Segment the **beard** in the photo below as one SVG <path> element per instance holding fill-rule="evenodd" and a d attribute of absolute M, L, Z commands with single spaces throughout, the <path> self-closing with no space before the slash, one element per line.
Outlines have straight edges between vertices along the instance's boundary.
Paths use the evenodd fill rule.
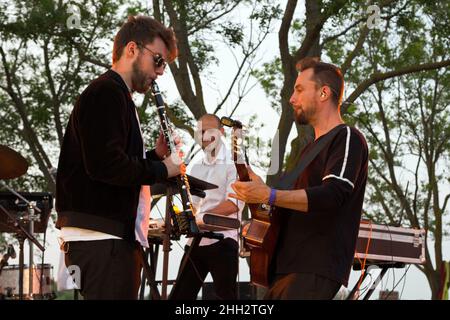
<path fill-rule="evenodd" d="M 295 112 L 295 120 L 297 124 L 302 125 L 306 125 L 310 124 L 312 118 L 316 111 L 316 109 L 315 105 L 312 105 L 307 108 L 308 111 L 306 111 L 302 108 L 301 107 L 296 111 Z"/>
<path fill-rule="evenodd" d="M 132 90 L 144 94 L 149 90 L 151 82 L 149 82 L 147 77 L 140 67 L 141 58 L 139 55 L 135 62 L 133 62 L 132 67 L 132 73 L 131 78 Z"/>

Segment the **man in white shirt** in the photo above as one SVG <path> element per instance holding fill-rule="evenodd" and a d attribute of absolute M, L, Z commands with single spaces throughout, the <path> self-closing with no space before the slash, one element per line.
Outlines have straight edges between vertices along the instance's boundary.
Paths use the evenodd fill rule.
<path fill-rule="evenodd" d="M 228 197 L 228 193 L 232 190 L 231 185 L 237 178 L 236 168 L 232 160 L 231 153 L 226 147 L 222 139 L 224 130 L 218 117 L 212 114 L 207 114 L 199 119 L 197 127 L 197 137 L 201 138 L 203 153 L 201 159 L 192 161 L 188 167 L 188 173 L 192 176 L 216 185 L 218 188 L 204 191 L 207 195 L 203 198 L 192 196 L 193 204 L 196 210 L 196 219 L 201 230 L 203 214 L 209 213 L 240 219 L 244 203 Z M 208 273 L 212 274 L 215 294 L 218 299 L 237 299 L 236 284 L 236 279 L 238 271 L 238 230 L 233 230 L 221 231 L 224 237 L 223 241 L 206 238 L 202 239 L 199 246 L 191 251 L 191 255 L 181 276 L 177 281 L 177 290 L 171 294 L 171 299 L 180 300 L 195 300 L 198 293 Z M 186 252 L 188 248 L 192 241 L 188 241 Z"/>

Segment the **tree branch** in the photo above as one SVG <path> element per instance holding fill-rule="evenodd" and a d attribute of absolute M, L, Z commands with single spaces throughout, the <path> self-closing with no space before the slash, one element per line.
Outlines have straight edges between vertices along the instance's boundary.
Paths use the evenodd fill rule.
<path fill-rule="evenodd" d="M 330 36 L 326 38 L 322 41 L 321 45 L 322 49 L 326 43 L 334 40 L 344 35 L 349 31 L 360 24 L 361 23 L 365 21 L 367 21 L 367 16 L 364 16 L 351 24 L 341 32 L 337 34 Z M 393 14 L 386 16 L 387 17 L 380 16 L 380 19 L 385 20 L 391 19 L 394 16 L 398 15 L 401 11 L 405 9 L 408 3 L 406 1 L 405 5 L 396 12 Z M 378 5 L 380 9 L 384 8 L 392 3 L 398 1 L 396 0 L 388 0 L 383 2 Z M 371 0 L 370 3 L 374 3 Z M 367 27 L 366 23 L 364 27 Z"/>
<path fill-rule="evenodd" d="M 329 9 L 325 9 L 325 14 L 321 14 L 318 21 L 314 25 L 313 27 L 308 29 L 301 46 L 297 52 L 296 52 L 294 60 L 297 61 L 307 56 L 308 52 L 319 37 L 324 24 L 331 16 L 337 14 L 345 5 L 348 1 L 340 0 L 335 0 L 333 3 L 333 10 Z"/>
<path fill-rule="evenodd" d="M 162 16 L 160 8 L 160 4 L 159 0 L 153 0 L 153 15 L 156 20 L 162 23 L 163 23 L 162 18 Z"/>
<path fill-rule="evenodd" d="M 447 205 L 450 198 L 450 194 L 447 194 L 445 198 L 441 209 L 439 210 L 443 213 L 444 213 Z"/>
<path fill-rule="evenodd" d="M 61 121 L 60 116 L 59 107 L 60 101 L 59 101 L 55 87 L 55 84 L 51 73 L 49 60 L 48 43 L 49 39 L 45 39 L 43 44 L 44 58 L 44 66 L 46 75 L 52 98 L 52 111 L 58 138 L 59 144 L 61 147 L 63 139 L 63 130 Z"/>
<path fill-rule="evenodd" d="M 416 65 L 407 66 L 399 69 L 383 73 L 375 73 L 370 76 L 370 78 L 362 82 L 358 86 L 346 100 L 342 106 L 342 113 L 345 113 L 349 106 L 369 87 L 374 84 L 387 79 L 408 74 L 422 71 L 431 70 L 444 67 L 450 66 L 450 60 L 444 60 L 439 62 L 434 62 Z"/>
<path fill-rule="evenodd" d="M 193 24 L 197 27 L 192 30 L 188 30 L 187 35 L 189 36 L 197 32 L 202 29 L 209 27 L 211 24 L 213 22 L 219 19 L 227 14 L 236 8 L 237 5 L 239 5 L 239 2 L 236 2 L 231 8 L 224 11 L 218 15 L 212 18 L 201 24 L 197 24 L 195 23 Z M 209 12 L 208 12 L 197 21 L 202 21 L 208 14 L 208 13 L 212 11 L 211 9 Z"/>
<path fill-rule="evenodd" d="M 6 91 L 11 98 L 21 118 L 24 128 L 22 131 L 24 139 L 28 144 L 40 169 L 44 175 L 48 184 L 49 189 L 53 191 L 55 190 L 55 181 L 53 177 L 50 173 L 51 163 L 41 145 L 27 118 L 24 104 L 20 97 L 14 92 L 13 87 L 15 82 L 9 70 L 8 63 L 6 59 L 6 55 L 2 47 L 0 47 L 0 56 L 1 56 L 7 82 Z"/>
<path fill-rule="evenodd" d="M 168 13 L 171 22 L 177 35 L 179 52 L 178 61 L 179 65 L 177 69 L 172 63 L 170 66 L 172 72 L 178 89 L 183 100 L 193 114 L 196 119 L 200 118 L 206 111 L 204 104 L 200 78 L 199 79 L 198 71 L 193 64 L 192 57 L 190 50 L 187 33 L 185 22 L 179 19 L 172 2 L 168 0 L 164 0 L 164 5 Z M 189 65 L 196 89 L 196 96 L 192 89 L 188 67 Z"/>
<path fill-rule="evenodd" d="M 293 70 L 291 70 L 294 63 L 291 55 L 289 51 L 289 44 L 288 40 L 289 32 L 290 27 L 297 4 L 297 0 L 288 0 L 286 7 L 285 12 L 283 16 L 282 21 L 278 34 L 279 40 L 280 56 L 282 63 L 283 74 L 292 74 Z M 295 67 L 294 69 L 294 75 L 295 73 Z"/>
<path fill-rule="evenodd" d="M 253 47 L 250 51 L 246 50 L 244 50 L 244 56 L 232 81 L 225 96 L 222 100 L 217 106 L 213 113 L 216 114 L 222 107 L 230 95 L 235 84 L 241 74 L 241 72 L 244 66 L 247 61 L 256 51 L 260 46 L 267 36 L 269 32 L 267 28 L 263 35 L 258 41 L 257 45 Z M 235 106 L 234 110 L 236 109 L 240 102 L 242 98 L 241 96 L 241 99 L 238 99 L 239 101 Z M 245 76 L 246 72 L 244 72 L 243 76 Z"/>
<path fill-rule="evenodd" d="M 359 53 L 363 47 L 363 45 L 369 33 L 369 30 L 366 24 L 365 24 L 358 39 L 357 43 L 354 48 L 348 55 L 345 61 L 341 67 L 342 74 L 345 75 L 345 74 L 350 67 L 353 61 Z"/>

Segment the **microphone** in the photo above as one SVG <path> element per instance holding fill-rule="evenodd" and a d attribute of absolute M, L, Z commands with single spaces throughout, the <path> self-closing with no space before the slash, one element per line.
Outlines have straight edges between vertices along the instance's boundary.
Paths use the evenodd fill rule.
<path fill-rule="evenodd" d="M 237 120 L 234 120 L 228 117 L 225 117 L 225 116 L 221 118 L 221 124 L 225 126 L 232 127 L 242 128 L 243 126 L 241 122 Z"/>

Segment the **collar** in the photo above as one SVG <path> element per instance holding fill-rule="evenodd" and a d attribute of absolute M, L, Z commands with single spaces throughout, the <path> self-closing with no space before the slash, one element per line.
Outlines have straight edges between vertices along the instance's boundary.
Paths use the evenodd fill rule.
<path fill-rule="evenodd" d="M 110 69 L 104 74 L 109 77 L 110 77 L 120 84 L 120 86 L 127 91 L 130 95 L 131 97 L 131 90 L 123 79 L 121 75 L 115 71 L 111 69 Z"/>

